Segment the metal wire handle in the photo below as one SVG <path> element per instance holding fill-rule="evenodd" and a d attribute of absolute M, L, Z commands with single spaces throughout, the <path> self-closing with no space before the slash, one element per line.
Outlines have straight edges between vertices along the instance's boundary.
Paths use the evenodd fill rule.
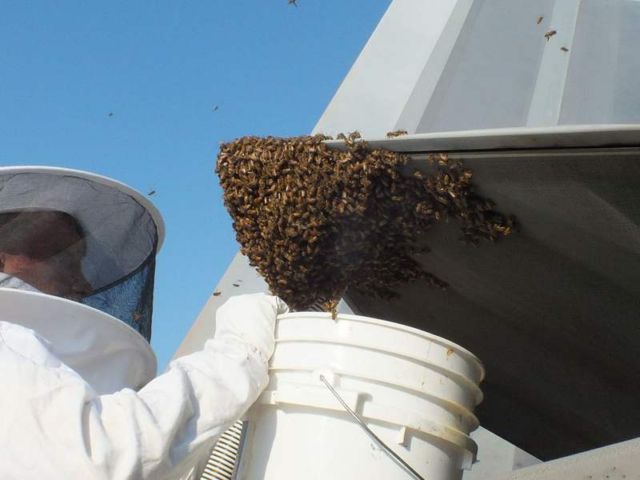
<path fill-rule="evenodd" d="M 326 386 L 336 398 L 342 406 L 354 419 L 370 438 L 397 464 L 416 480 L 426 480 L 420 475 L 400 457 L 378 437 L 369 428 L 357 413 L 350 409 L 350 408 L 337 392 L 330 384 L 322 374 L 320 373 L 319 378 Z"/>

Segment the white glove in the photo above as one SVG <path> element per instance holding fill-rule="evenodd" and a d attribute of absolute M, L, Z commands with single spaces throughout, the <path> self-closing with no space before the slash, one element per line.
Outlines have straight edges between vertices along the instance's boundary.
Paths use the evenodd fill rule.
<path fill-rule="evenodd" d="M 256 294 L 242 295 L 232 297 L 219 308 L 216 313 L 216 329 L 214 338 L 221 340 L 231 338 L 254 345 L 267 361 L 272 356 L 275 346 L 274 332 L 275 328 L 276 316 L 288 312 L 289 308 L 280 298 L 260 293 Z"/>

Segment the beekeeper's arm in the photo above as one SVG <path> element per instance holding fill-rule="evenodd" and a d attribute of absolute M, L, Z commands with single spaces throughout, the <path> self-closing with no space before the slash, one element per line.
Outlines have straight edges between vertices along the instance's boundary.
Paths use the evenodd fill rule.
<path fill-rule="evenodd" d="M 232 298 L 218 310 L 215 337 L 207 341 L 203 350 L 176 360 L 170 364 L 167 372 L 157 377 L 138 392 L 128 389 L 109 395 L 96 396 L 89 386 L 71 372 L 65 375 L 56 372 L 57 389 L 48 388 L 48 400 L 41 405 L 28 406 L 32 414 L 40 417 L 35 423 L 41 431 L 22 431 L 20 435 L 37 445 L 46 445 L 45 452 L 39 452 L 40 463 L 49 463 L 48 478 L 160 479 L 173 470 L 176 465 L 202 446 L 210 446 L 211 441 L 247 410 L 266 386 L 268 381 L 268 361 L 274 349 L 274 329 L 276 314 L 286 312 L 286 305 L 277 298 L 264 295 L 246 295 Z M 35 372 L 32 381 L 40 381 L 47 372 Z"/>
<path fill-rule="evenodd" d="M 203 351 L 189 355 L 172 362 L 167 373 L 159 376 L 138 392 L 124 391 L 102 401 L 101 421 L 105 426 L 110 422 L 131 421 L 138 431 L 130 433 L 130 441 L 140 447 L 138 461 L 144 478 L 156 478 L 159 473 L 167 471 L 201 445 L 210 446 L 211 440 L 225 430 L 253 404 L 268 383 L 268 362 L 274 350 L 274 331 L 276 315 L 287 312 L 287 306 L 277 298 L 260 294 L 233 297 L 217 310 L 215 337 L 207 342 Z M 122 433 L 116 430 L 106 438 L 118 446 Z M 131 466 L 137 463 L 132 459 Z"/>

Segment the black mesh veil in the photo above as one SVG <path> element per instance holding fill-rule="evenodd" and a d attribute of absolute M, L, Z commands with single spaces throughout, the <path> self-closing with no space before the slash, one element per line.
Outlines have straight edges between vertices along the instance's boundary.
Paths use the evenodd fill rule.
<path fill-rule="evenodd" d="M 142 334 L 146 340 L 150 342 L 152 325 L 153 294 L 155 265 L 155 253 L 153 253 L 141 267 L 127 277 L 81 299 L 80 302 L 110 314 L 124 322 Z"/>
<path fill-rule="evenodd" d="M 163 230 L 162 220 L 156 210 L 143 196 L 123 185 L 105 178 L 72 170 L 31 167 L 2 167 L 0 171 L 0 265 L 3 279 L 16 277 L 38 291 L 71 299 L 108 313 L 134 328 L 149 341 L 151 336 L 155 258 Z"/>

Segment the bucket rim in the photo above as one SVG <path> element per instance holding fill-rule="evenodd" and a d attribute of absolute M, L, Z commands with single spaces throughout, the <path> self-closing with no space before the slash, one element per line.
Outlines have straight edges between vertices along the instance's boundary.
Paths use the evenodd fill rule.
<path fill-rule="evenodd" d="M 476 365 L 480 373 L 479 378 L 479 383 L 485 379 L 485 368 L 481 360 L 474 354 L 465 348 L 448 339 L 436 335 L 417 328 L 390 321 L 367 316 L 351 314 L 341 314 L 340 312 L 335 320 L 331 319 L 331 312 L 306 312 L 294 312 L 278 315 L 278 320 L 288 320 L 298 318 L 330 319 L 334 322 L 338 322 L 344 320 L 360 323 L 370 324 L 405 332 L 413 334 L 434 342 L 446 347 L 452 348 L 462 356 L 469 360 L 472 364 Z"/>

